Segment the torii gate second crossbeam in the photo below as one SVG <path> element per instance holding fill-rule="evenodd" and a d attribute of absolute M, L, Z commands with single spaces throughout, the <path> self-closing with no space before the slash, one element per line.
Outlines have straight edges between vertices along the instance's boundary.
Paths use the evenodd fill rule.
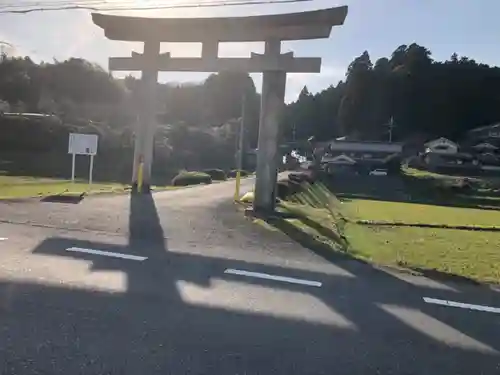
<path fill-rule="evenodd" d="M 321 72 L 321 58 L 295 57 L 293 52 L 281 54 L 281 41 L 328 38 L 333 26 L 342 25 L 347 15 L 347 6 L 290 14 L 241 17 L 211 18 L 169 18 L 159 19 L 92 14 L 94 23 L 103 29 L 107 38 L 114 40 L 144 42 L 144 54 L 132 53 L 132 57 L 115 57 L 109 59 L 109 70 L 114 71 L 142 71 L 142 86 L 140 120 L 135 139 L 134 162 L 132 177 L 132 186 L 137 190 L 138 165 L 143 161 L 143 191 L 149 191 L 150 187 L 155 127 L 155 111 L 153 98 L 159 71 L 187 71 L 210 72 L 230 71 L 249 72 L 263 72 L 263 78 L 259 130 L 254 210 L 258 212 L 270 212 L 274 210 L 278 159 L 278 146 L 279 124 L 284 105 L 286 73 L 306 72 L 310 73 Z M 254 42 L 265 41 L 265 54 L 252 53 L 251 58 L 218 58 L 219 42 Z M 160 54 L 160 42 L 202 43 L 202 56 L 198 58 L 172 58 L 169 53 Z"/>

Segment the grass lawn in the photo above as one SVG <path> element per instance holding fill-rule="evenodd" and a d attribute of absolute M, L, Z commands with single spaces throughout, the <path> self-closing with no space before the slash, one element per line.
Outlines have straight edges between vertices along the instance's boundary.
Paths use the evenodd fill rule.
<path fill-rule="evenodd" d="M 94 183 L 90 187 L 87 182 L 79 181 L 73 182 L 65 180 L 29 177 L 7 176 L 0 176 L 0 199 L 16 198 L 39 197 L 61 194 L 80 194 L 84 192 L 91 194 L 93 193 L 116 192 L 125 192 L 127 185 L 111 183 Z"/>
<path fill-rule="evenodd" d="M 470 225 L 485 226 L 500 226 L 500 210 L 484 210 L 471 208 L 449 207 L 426 204 L 369 200 L 365 199 L 355 199 L 343 202 L 344 213 L 352 219 L 361 220 L 379 221 L 412 223 L 439 224 L 446 224 L 452 226 Z"/>
<path fill-rule="evenodd" d="M 363 226 L 354 224 L 348 224 L 345 229 L 345 233 L 354 254 L 379 264 L 406 266 L 410 268 L 423 268 L 461 276 L 480 281 L 500 283 L 500 232 L 481 232 L 446 229 L 415 228 Z"/>
<path fill-rule="evenodd" d="M 500 226 L 500 211 L 435 206 L 431 205 L 355 199 L 340 204 L 332 193 L 325 194 L 324 186 L 318 183 L 307 191 L 298 194 L 305 194 L 307 199 L 293 198 L 283 204 L 287 211 L 296 213 L 297 218 L 282 220 L 286 223 L 280 227 L 292 226 L 311 238 L 312 242 L 328 246 L 333 251 L 340 251 L 379 264 L 403 267 L 423 272 L 436 271 L 441 274 L 455 275 L 479 281 L 500 283 L 500 232 L 462 230 L 438 228 L 396 227 L 371 225 L 362 225 L 350 222 L 342 224 L 335 210 L 350 219 L 361 219 L 377 221 L 391 221 L 435 224 Z M 347 248 L 339 239 L 339 234 L 344 236 L 347 241 Z M 319 187 L 323 194 L 316 194 Z M 309 202 L 315 203 L 313 208 Z M 318 204 L 321 197 L 322 205 Z"/>
<path fill-rule="evenodd" d="M 87 181 L 78 181 L 73 182 L 66 180 L 43 178 L 11 176 L 0 176 L 0 199 L 26 198 L 35 197 L 41 197 L 62 194 L 72 195 L 84 193 L 90 194 L 109 193 L 123 193 L 129 190 L 130 186 L 128 185 L 116 183 L 107 183 L 95 182 L 90 187 Z M 154 186 L 153 190 L 175 189 L 177 187 L 169 186 Z"/>

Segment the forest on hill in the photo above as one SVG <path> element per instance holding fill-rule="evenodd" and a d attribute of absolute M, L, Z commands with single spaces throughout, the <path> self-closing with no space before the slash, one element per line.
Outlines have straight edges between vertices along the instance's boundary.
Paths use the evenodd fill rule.
<path fill-rule="evenodd" d="M 296 100 L 286 106 L 282 123 L 283 141 L 308 139 L 313 135 L 318 141 L 340 136 L 369 140 L 387 140 L 391 119 L 393 126 L 393 140 L 427 139 L 442 136 L 458 140 L 470 129 L 500 121 L 500 69 L 476 62 L 471 58 L 453 54 L 447 61 L 434 61 L 430 50 L 417 44 L 398 46 L 391 55 L 372 62 L 368 50 L 362 53 L 348 66 L 344 80 L 332 83 L 326 90 L 312 94 L 305 86 Z M 28 57 L 20 58 L 0 56 L 0 111 L 52 114 L 56 116 L 43 119 L 0 117 L 0 170 L 16 173 L 67 175 L 67 134 L 73 130 L 100 134 L 100 162 L 96 164 L 96 178 L 127 179 L 130 174 L 134 128 L 137 122 L 137 107 L 140 81 L 131 76 L 121 79 L 114 78 L 100 66 L 78 58 L 37 64 Z M 247 149 L 257 145 L 260 97 L 250 76 L 246 74 L 224 72 L 210 75 L 204 82 L 188 84 L 158 83 L 156 101 L 159 124 L 155 139 L 155 160 L 153 171 L 155 178 L 169 178 L 180 169 L 221 168 L 228 169 L 234 167 L 237 138 L 243 102 L 245 97 L 245 137 Z"/>
<path fill-rule="evenodd" d="M 294 127 L 297 139 L 305 139 L 313 135 L 319 139 L 330 139 L 336 136 L 347 136 L 369 140 L 388 140 L 389 124 L 393 121 L 393 140 L 404 141 L 414 138 L 430 139 L 443 136 L 457 141 L 470 129 L 500 121 L 500 68 L 479 63 L 471 58 L 454 54 L 446 61 L 433 61 L 430 49 L 416 44 L 398 46 L 391 55 L 372 62 L 368 50 L 355 58 L 347 69 L 345 80 L 335 83 L 320 93 L 312 94 L 304 87 L 297 101 L 288 106 L 285 118 L 287 137 L 292 139 Z"/>

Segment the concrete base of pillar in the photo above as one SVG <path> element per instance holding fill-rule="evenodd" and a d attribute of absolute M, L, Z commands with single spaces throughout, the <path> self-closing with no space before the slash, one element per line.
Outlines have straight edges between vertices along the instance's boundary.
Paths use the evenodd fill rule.
<path fill-rule="evenodd" d="M 132 183 L 131 189 L 131 193 L 134 194 L 150 194 L 151 192 L 151 186 L 148 184 L 143 184 L 141 190 L 142 191 L 139 191 L 137 183 Z"/>
<path fill-rule="evenodd" d="M 245 216 L 247 217 L 259 219 L 266 219 L 275 216 L 276 212 L 276 211 L 272 210 L 268 210 L 260 209 L 259 208 L 255 209 L 254 207 L 250 207 L 245 209 Z"/>
<path fill-rule="evenodd" d="M 265 220 L 268 219 L 300 219 L 300 215 L 293 214 L 276 210 L 266 210 L 260 209 L 254 210 L 256 209 L 252 207 L 248 207 L 250 208 L 246 208 L 244 213 L 246 217 Z"/>

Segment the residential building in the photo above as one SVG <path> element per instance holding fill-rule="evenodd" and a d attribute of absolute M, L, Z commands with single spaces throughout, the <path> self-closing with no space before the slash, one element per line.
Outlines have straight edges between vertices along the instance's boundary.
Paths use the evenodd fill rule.
<path fill-rule="evenodd" d="M 403 144 L 397 143 L 366 141 L 353 141 L 338 139 L 328 142 L 324 150 L 325 152 L 322 158 L 321 162 L 325 169 L 331 171 L 338 170 L 347 171 L 351 170 L 360 173 L 368 173 L 372 170 L 378 168 L 389 168 L 390 163 L 397 159 L 398 169 L 403 148 Z"/>
<path fill-rule="evenodd" d="M 484 126 L 472 129 L 473 130 L 468 131 L 466 137 L 467 143 L 471 143 L 475 144 L 480 143 L 489 143 L 495 146 L 500 147 L 500 123 L 496 123 L 488 126 Z"/>
<path fill-rule="evenodd" d="M 457 153 L 459 148 L 458 144 L 455 143 L 448 139 L 442 137 L 425 143 L 425 153 L 445 154 L 452 155 Z"/>
<path fill-rule="evenodd" d="M 457 143 L 445 138 L 441 138 L 427 142 L 425 145 L 425 152 L 420 155 L 422 161 L 427 168 L 434 171 L 450 172 L 456 172 L 472 174 L 481 174 L 485 172 L 496 171 L 500 170 L 500 158 L 497 152 L 498 147 L 490 143 L 492 134 L 495 134 L 491 127 L 480 129 L 480 132 L 472 133 L 476 136 L 468 138 L 460 147 Z"/>

